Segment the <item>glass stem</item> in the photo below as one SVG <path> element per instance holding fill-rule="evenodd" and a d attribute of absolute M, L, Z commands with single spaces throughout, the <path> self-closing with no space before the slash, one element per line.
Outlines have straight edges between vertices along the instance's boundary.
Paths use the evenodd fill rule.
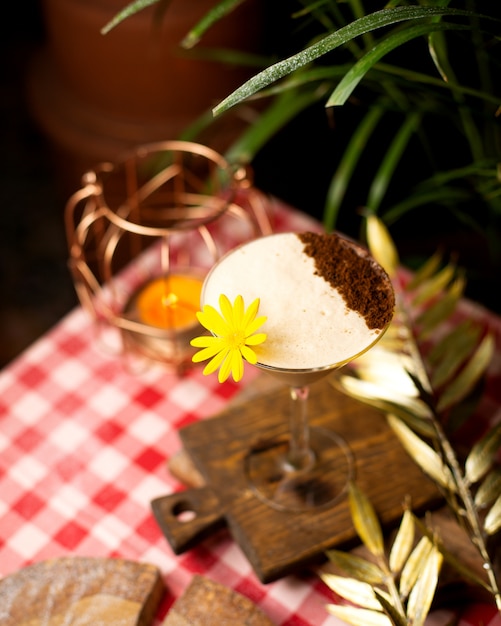
<path fill-rule="evenodd" d="M 287 468 L 291 471 L 299 471 L 308 469 L 314 464 L 314 454 L 310 447 L 309 436 L 308 411 L 307 412 L 309 389 L 308 387 L 290 387 L 291 399 L 290 432 L 290 441 L 287 459 Z"/>

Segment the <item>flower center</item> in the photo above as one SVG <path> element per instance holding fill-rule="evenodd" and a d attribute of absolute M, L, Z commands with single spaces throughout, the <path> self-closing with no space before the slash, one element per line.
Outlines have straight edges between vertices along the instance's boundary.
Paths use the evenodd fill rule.
<path fill-rule="evenodd" d="M 230 334 L 226 338 L 228 343 L 228 347 L 233 350 L 239 349 L 245 342 L 245 335 L 241 330 L 237 330 Z"/>

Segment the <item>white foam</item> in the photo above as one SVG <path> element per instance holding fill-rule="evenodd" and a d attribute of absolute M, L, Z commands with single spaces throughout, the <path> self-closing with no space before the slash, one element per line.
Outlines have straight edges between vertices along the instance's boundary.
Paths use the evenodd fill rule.
<path fill-rule="evenodd" d="M 314 260 L 303 251 L 303 244 L 293 232 L 259 238 L 228 253 L 209 273 L 203 291 L 203 301 L 219 309 L 219 297 L 222 292 L 233 302 L 237 295 L 242 295 L 246 307 L 256 298 L 260 299 L 259 315 L 265 315 L 268 319 L 260 329 L 268 334 L 266 342 L 256 348 L 259 362 L 268 366 L 287 369 L 323 368 L 345 363 L 368 348 L 378 337 L 380 331 L 368 328 L 364 319 L 358 312 L 348 309 L 340 293 L 323 278 L 315 274 Z"/>

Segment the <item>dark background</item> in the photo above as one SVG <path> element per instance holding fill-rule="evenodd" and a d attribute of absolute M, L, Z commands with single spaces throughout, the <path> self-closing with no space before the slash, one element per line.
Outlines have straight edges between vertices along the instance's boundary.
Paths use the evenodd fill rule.
<path fill-rule="evenodd" d="M 25 78 L 32 54 L 44 41 L 44 32 L 38 4 L 35 0 L 11 3 L 7 16 L 0 19 L 0 91 L 1 157 L 0 174 L 0 366 L 4 365 L 60 319 L 77 302 L 66 265 L 66 247 L 62 219 L 62 209 L 65 199 L 58 188 L 47 142 L 31 119 L 26 103 Z"/>

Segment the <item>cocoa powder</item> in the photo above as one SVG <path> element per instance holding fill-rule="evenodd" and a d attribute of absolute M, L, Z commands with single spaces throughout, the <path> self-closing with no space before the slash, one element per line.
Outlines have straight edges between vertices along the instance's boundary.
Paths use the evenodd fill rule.
<path fill-rule="evenodd" d="M 319 234 L 311 232 L 297 234 L 304 246 L 304 252 L 314 259 L 316 274 L 322 277 L 334 287 L 342 296 L 347 306 L 361 315 L 370 329 L 383 329 L 392 319 L 395 303 L 395 298 L 390 279 L 386 273 L 364 248 L 349 242 L 336 234 Z"/>

